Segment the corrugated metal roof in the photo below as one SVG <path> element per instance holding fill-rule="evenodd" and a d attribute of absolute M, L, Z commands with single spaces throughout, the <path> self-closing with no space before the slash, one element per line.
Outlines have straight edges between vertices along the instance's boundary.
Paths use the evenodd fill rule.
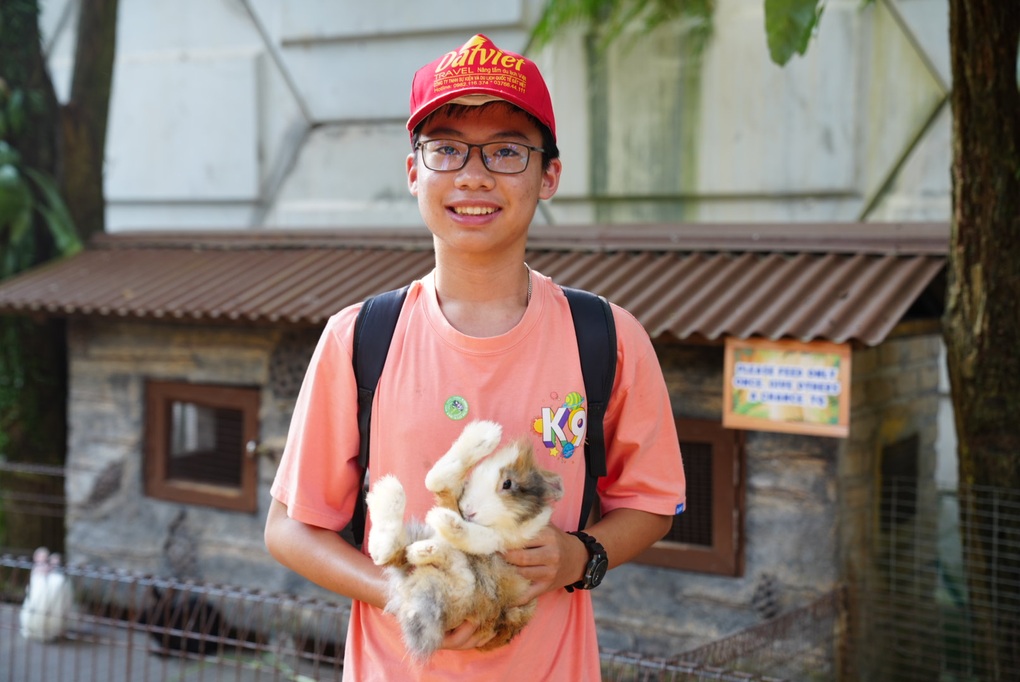
<path fill-rule="evenodd" d="M 947 224 L 901 224 L 596 226 L 533 228 L 526 257 L 531 266 L 563 284 L 590 289 L 629 309 L 654 337 L 718 339 L 727 336 L 855 341 L 868 345 L 878 345 L 922 297 L 942 296 L 936 279 L 944 267 L 948 243 Z M 0 313 L 85 316 L 222 323 L 318 326 L 341 307 L 428 273 L 433 265 L 431 235 L 424 228 L 293 232 L 147 233 L 102 235 L 75 257 L 40 267 L 0 284 Z"/>

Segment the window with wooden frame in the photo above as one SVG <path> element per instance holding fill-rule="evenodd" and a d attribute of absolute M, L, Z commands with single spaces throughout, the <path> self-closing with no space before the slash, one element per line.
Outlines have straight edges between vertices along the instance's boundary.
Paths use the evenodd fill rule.
<path fill-rule="evenodd" d="M 677 419 L 676 423 L 684 464 L 687 487 L 687 508 L 674 518 L 671 530 L 665 537 L 635 559 L 641 563 L 686 570 L 730 576 L 743 575 L 744 461 L 743 432 L 724 428 L 721 423 L 707 420 Z"/>
<path fill-rule="evenodd" d="M 259 389 L 253 388 L 175 382 L 149 381 L 146 388 L 145 492 L 147 496 L 165 500 L 254 513 L 257 508 L 257 458 L 254 451 L 258 436 Z"/>

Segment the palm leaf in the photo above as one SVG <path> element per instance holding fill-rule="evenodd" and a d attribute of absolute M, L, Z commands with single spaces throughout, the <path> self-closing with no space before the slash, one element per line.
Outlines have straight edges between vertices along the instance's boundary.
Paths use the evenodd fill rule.
<path fill-rule="evenodd" d="M 706 37 L 711 31 L 711 20 L 714 9 L 715 0 L 550 0 L 532 32 L 529 48 L 543 48 L 571 26 L 586 28 L 597 38 L 596 45 L 598 49 L 604 51 L 632 27 L 637 29 L 633 39 L 637 40 L 665 23 L 686 21 L 689 29 L 702 34 Z"/>
<path fill-rule="evenodd" d="M 804 55 L 820 19 L 824 6 L 823 0 L 764 0 L 766 36 L 771 58 L 777 65 L 784 65 L 796 54 Z"/>
<path fill-rule="evenodd" d="M 54 182 L 47 176 L 37 171 L 30 169 L 26 169 L 26 173 L 41 191 L 45 200 L 44 204 L 38 205 L 37 209 L 44 218 L 56 245 L 60 253 L 65 256 L 74 254 L 82 248 L 81 242 L 77 233 L 73 219 Z"/>

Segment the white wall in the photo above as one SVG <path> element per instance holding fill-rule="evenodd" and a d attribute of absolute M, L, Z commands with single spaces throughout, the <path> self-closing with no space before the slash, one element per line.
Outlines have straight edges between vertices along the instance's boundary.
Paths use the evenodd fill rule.
<path fill-rule="evenodd" d="M 719 0 L 707 49 L 692 55 L 690 36 L 672 25 L 614 48 L 606 58 L 605 78 L 593 85 L 588 77 L 597 59 L 575 32 L 535 55 L 548 78 L 557 110 L 565 174 L 559 195 L 540 212 L 538 220 L 566 223 L 647 221 L 945 220 L 949 214 L 948 12 L 945 0 L 881 0 L 862 10 L 860 0 L 829 0 L 818 35 L 807 53 L 782 69 L 768 60 L 761 1 Z M 541 0 L 483 3 L 452 0 L 363 2 L 322 0 L 121 0 L 106 172 L 109 230 L 411 225 L 420 223 L 405 182 L 407 94 L 414 69 L 483 31 L 504 47 L 523 52 Z M 43 0 L 43 24 L 59 94 L 67 95 L 76 4 L 73 0 Z"/>

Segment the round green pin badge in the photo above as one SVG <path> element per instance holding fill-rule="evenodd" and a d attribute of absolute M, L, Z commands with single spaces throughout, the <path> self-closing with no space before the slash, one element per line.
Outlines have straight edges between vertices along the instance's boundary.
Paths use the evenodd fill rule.
<path fill-rule="evenodd" d="M 444 405 L 444 412 L 451 420 L 460 420 L 467 416 L 468 412 L 468 403 L 462 396 L 451 396 L 446 401 Z"/>

